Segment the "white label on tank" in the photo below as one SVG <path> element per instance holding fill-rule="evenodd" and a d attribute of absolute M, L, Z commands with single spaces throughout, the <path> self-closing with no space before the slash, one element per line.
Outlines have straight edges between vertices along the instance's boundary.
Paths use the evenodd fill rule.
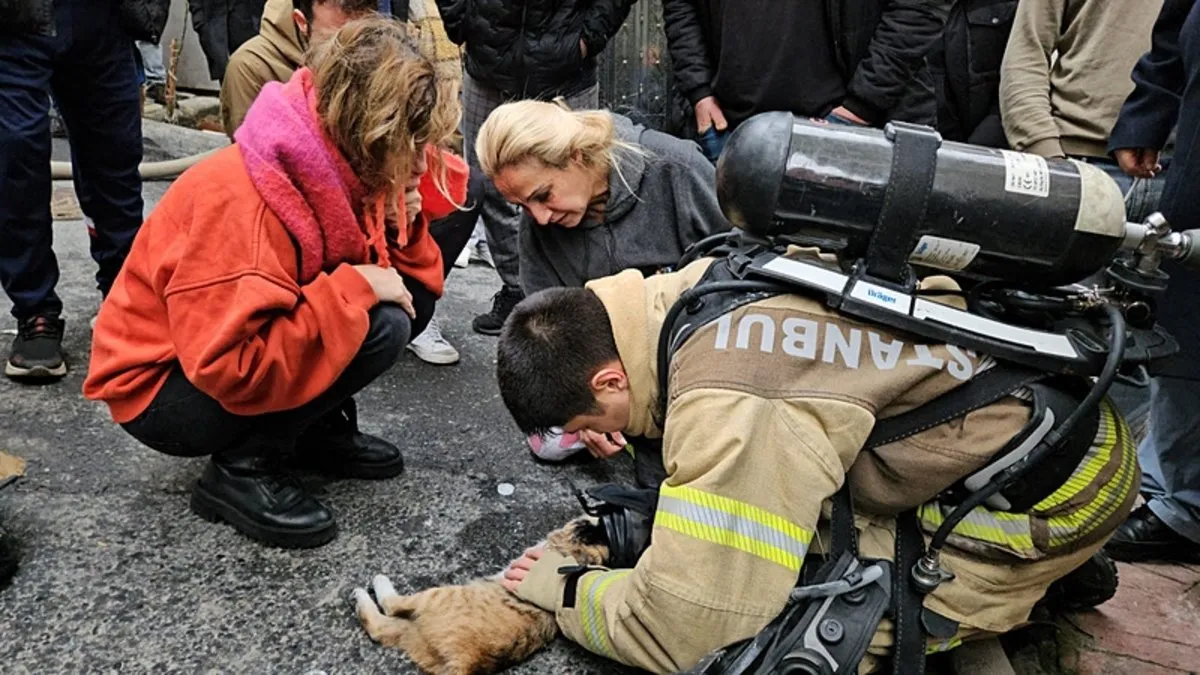
<path fill-rule="evenodd" d="M 953 271 L 960 271 L 966 268 L 974 259 L 980 250 L 980 245 L 968 242 L 926 235 L 921 237 L 909 258 L 912 263 L 934 268 Z"/>
<path fill-rule="evenodd" d="M 1048 197 L 1050 179 L 1049 168 L 1045 159 L 1039 156 L 1005 150 L 1001 150 L 1005 160 L 1006 174 L 1005 190 L 1009 192 L 1039 197 Z"/>

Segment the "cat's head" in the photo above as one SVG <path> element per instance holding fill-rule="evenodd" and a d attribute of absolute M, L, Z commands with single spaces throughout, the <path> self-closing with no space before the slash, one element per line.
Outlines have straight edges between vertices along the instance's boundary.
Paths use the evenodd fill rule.
<path fill-rule="evenodd" d="M 545 543 L 549 549 L 572 557 L 582 565 L 604 565 L 609 557 L 609 546 L 604 528 L 595 517 L 582 516 L 572 520 L 563 527 L 549 534 Z"/>

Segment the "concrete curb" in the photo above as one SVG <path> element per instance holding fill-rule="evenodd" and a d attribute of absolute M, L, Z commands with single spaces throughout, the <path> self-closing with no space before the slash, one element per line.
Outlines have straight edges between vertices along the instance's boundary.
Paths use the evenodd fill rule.
<path fill-rule="evenodd" d="M 142 129 L 145 152 L 144 162 L 148 162 L 181 159 L 224 147 L 230 144 L 229 139 L 222 133 L 203 131 L 172 124 L 143 119 Z"/>

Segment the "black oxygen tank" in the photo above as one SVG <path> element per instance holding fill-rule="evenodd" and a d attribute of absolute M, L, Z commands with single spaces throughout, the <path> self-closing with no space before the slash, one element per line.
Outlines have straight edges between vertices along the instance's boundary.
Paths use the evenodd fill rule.
<path fill-rule="evenodd" d="M 913 224 L 915 246 L 908 260 L 919 268 L 980 280 L 993 279 L 1040 286 L 1064 285 L 1084 279 L 1108 265 L 1125 237 L 1125 206 L 1118 185 L 1097 167 L 1069 160 L 1047 160 L 1037 156 L 944 141 L 937 153 L 937 166 L 924 222 Z M 752 234 L 763 236 L 785 235 L 798 242 L 837 252 L 844 261 L 863 257 L 883 207 L 892 164 L 893 145 L 882 130 L 814 122 L 782 111 L 758 114 L 742 124 L 728 139 L 717 166 L 717 189 L 720 206 L 732 224 Z"/>

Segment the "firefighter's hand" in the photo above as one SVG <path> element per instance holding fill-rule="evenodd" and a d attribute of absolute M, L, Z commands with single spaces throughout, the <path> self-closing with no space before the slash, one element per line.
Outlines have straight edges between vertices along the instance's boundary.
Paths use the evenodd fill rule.
<path fill-rule="evenodd" d="M 699 100 L 695 105 L 695 116 L 698 132 L 703 133 L 710 128 L 715 126 L 717 131 L 724 131 L 728 128 L 728 124 L 717 101 L 713 95 Z"/>
<path fill-rule="evenodd" d="M 1121 169 L 1128 175 L 1143 178 L 1152 178 L 1162 170 L 1159 160 L 1159 151 L 1148 148 L 1123 148 L 1115 151 L 1115 157 Z"/>
<path fill-rule="evenodd" d="M 627 442 L 620 432 L 606 434 L 585 429 L 580 431 L 580 439 L 593 457 L 600 459 L 606 459 L 622 451 L 625 447 Z"/>
<path fill-rule="evenodd" d="M 532 567 L 542 556 L 544 549 L 540 547 L 534 547 L 526 550 L 521 558 L 515 561 L 504 571 L 501 583 L 506 589 L 515 594 L 520 583 L 524 581 Z"/>

